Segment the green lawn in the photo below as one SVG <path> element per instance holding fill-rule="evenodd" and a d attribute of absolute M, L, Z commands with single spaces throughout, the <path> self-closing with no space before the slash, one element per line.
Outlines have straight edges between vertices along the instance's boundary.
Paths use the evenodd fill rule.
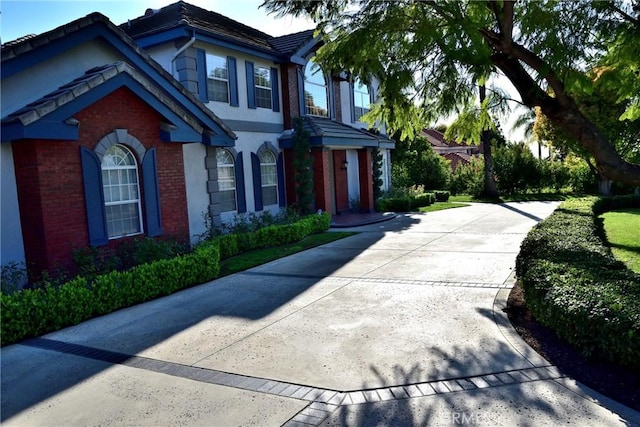
<path fill-rule="evenodd" d="M 640 273 L 640 209 L 625 209 L 627 210 L 611 211 L 602 215 L 607 240 L 615 257 L 626 264 L 633 271 Z"/>
<path fill-rule="evenodd" d="M 543 193 L 526 193 L 510 195 L 504 195 L 497 198 L 477 198 L 470 195 L 462 195 L 450 196 L 449 202 L 473 202 L 496 203 L 514 202 L 535 201 L 562 201 L 575 196 L 563 193 L 541 192 Z"/>
<path fill-rule="evenodd" d="M 325 232 L 325 233 L 310 235 L 299 242 L 247 252 L 221 261 L 221 268 L 219 278 L 228 275 L 261 265 L 268 262 L 299 252 L 356 234 L 355 232 Z"/>
<path fill-rule="evenodd" d="M 465 203 L 455 202 L 437 202 L 433 204 L 425 207 L 418 208 L 419 212 L 431 212 L 448 209 L 469 206 L 469 205 Z"/>

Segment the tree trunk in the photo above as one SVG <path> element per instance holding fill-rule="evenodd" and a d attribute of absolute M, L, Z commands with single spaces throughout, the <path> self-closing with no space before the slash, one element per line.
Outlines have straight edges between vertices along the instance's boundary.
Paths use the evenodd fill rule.
<path fill-rule="evenodd" d="M 484 171 L 484 188 L 483 195 L 487 197 L 499 197 L 499 193 L 496 185 L 494 173 L 494 167 L 492 155 L 490 134 L 488 130 L 483 130 L 481 136 L 481 141 L 483 145 Z M 480 102 L 482 103 L 486 96 L 486 89 L 485 85 L 479 85 L 479 92 Z"/>

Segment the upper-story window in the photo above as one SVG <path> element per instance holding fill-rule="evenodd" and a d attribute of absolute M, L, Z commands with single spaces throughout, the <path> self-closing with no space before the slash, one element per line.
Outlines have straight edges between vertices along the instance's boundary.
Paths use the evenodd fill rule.
<path fill-rule="evenodd" d="M 277 168 L 275 155 L 271 151 L 265 150 L 259 153 L 262 191 L 263 205 L 272 205 L 278 203 L 277 194 Z"/>
<path fill-rule="evenodd" d="M 123 237 L 127 235 L 138 234 L 142 232 L 142 222 L 140 194 L 137 162 L 131 151 L 125 145 L 114 144 L 105 152 L 101 164 L 107 229 L 109 239 Z"/>
<path fill-rule="evenodd" d="M 208 95 L 210 101 L 229 102 L 229 70 L 227 58 L 207 53 L 206 58 L 207 83 Z"/>
<path fill-rule="evenodd" d="M 258 66 L 254 67 L 254 80 L 255 88 L 256 106 L 259 107 L 271 109 L 272 107 L 272 93 L 271 72 L 270 68 Z"/>
<path fill-rule="evenodd" d="M 304 78 L 304 86 L 305 106 L 306 114 L 327 117 L 329 116 L 328 93 L 328 85 L 324 74 L 319 66 L 311 61 L 309 61 L 305 67 Z"/>
<path fill-rule="evenodd" d="M 354 117 L 356 122 L 364 115 L 370 111 L 370 107 L 371 99 L 370 92 L 369 88 L 365 85 L 359 80 L 355 80 L 353 88 L 354 92 Z"/>
<path fill-rule="evenodd" d="M 218 180 L 220 200 L 220 210 L 224 212 L 229 211 L 234 211 L 237 209 L 236 198 L 235 170 L 235 165 L 233 157 L 229 151 L 222 149 L 218 149 L 216 153 Z"/>

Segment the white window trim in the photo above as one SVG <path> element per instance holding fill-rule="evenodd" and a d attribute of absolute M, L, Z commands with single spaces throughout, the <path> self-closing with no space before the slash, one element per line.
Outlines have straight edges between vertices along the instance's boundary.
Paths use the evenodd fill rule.
<path fill-rule="evenodd" d="M 256 107 L 261 108 L 273 109 L 273 92 L 271 78 L 271 70 L 269 67 L 256 65 L 254 68 L 254 84 L 256 89 L 261 89 L 269 91 L 269 106 L 264 106 L 258 105 L 258 97 L 256 91 Z M 257 84 L 257 77 L 259 76 L 258 71 L 259 69 L 263 69 L 267 71 L 267 75 L 269 80 L 269 86 L 265 86 Z"/>
<path fill-rule="evenodd" d="M 211 94 L 208 94 L 208 101 L 226 103 L 230 103 L 231 94 L 230 94 L 229 71 L 229 61 L 227 57 L 214 54 L 209 52 L 205 52 L 205 59 L 207 70 L 206 76 L 207 80 L 221 81 L 226 83 L 227 91 L 227 100 L 225 101 L 218 100 L 212 99 Z M 226 67 L 227 77 L 226 79 L 214 76 L 210 76 L 209 70 L 208 57 L 215 57 L 224 60 Z"/>
<path fill-rule="evenodd" d="M 274 171 L 275 180 L 275 184 L 265 184 L 261 175 L 261 189 L 263 196 L 263 202 L 264 206 L 270 206 L 278 204 L 278 180 L 277 163 L 277 159 L 274 153 L 269 150 L 267 150 L 259 156 L 261 172 L 262 175 L 262 166 L 272 166 Z M 276 199 L 274 203 L 269 203 L 267 204 L 264 200 L 264 188 L 275 188 Z M 262 156 L 266 153 L 270 154 L 273 158 L 273 162 L 269 163 L 263 162 Z"/>
<path fill-rule="evenodd" d="M 120 170 L 135 170 L 137 178 L 136 183 L 138 198 L 136 199 L 130 199 L 125 201 L 107 202 L 105 200 L 105 207 L 109 206 L 126 205 L 136 203 L 138 212 L 139 228 L 140 231 L 133 233 L 128 233 L 111 236 L 107 223 L 108 240 L 114 240 L 130 236 L 134 236 L 144 234 L 142 211 L 142 204 L 140 188 L 140 174 L 138 168 L 138 162 L 132 151 L 127 147 L 120 144 L 114 144 L 113 146 L 126 150 L 132 157 L 134 161 L 135 165 L 117 166 L 103 166 L 101 163 L 101 171 Z M 105 184 L 103 181 L 103 192 Z"/>

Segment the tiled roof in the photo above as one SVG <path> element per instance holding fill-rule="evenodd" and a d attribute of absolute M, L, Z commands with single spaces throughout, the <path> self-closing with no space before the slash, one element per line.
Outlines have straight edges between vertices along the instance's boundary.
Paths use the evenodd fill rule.
<path fill-rule="evenodd" d="M 164 31 L 185 26 L 206 32 L 212 35 L 225 38 L 239 44 L 248 46 L 261 51 L 276 55 L 291 55 L 307 41 L 313 38 L 314 30 L 308 30 L 284 36 L 275 37 L 224 16 L 218 13 L 195 6 L 181 0 L 157 10 L 148 9 L 144 15 L 124 23 L 119 27 L 130 36 L 135 39 L 155 34 Z"/>
<path fill-rule="evenodd" d="M 270 45 L 276 50 L 281 53 L 287 55 L 294 53 L 305 43 L 310 39 L 313 38 L 315 30 L 311 29 L 296 33 L 272 38 L 269 41 Z"/>
<path fill-rule="evenodd" d="M 145 51 L 138 46 L 130 37 L 117 27 L 105 16 L 96 11 L 86 16 L 36 36 L 26 36 L 2 45 L 1 52 L 1 58 L 2 62 L 15 59 L 22 55 L 32 51 L 95 24 L 100 24 L 104 25 L 117 36 L 170 84 L 193 103 L 228 134 L 232 139 L 236 139 L 235 133 L 194 95 L 175 79 L 165 70 Z"/>
<path fill-rule="evenodd" d="M 355 128 L 332 119 L 313 116 L 306 116 L 302 118 L 303 120 L 303 127 L 310 135 L 311 141 L 320 141 L 320 145 L 346 145 L 376 147 L 382 144 L 395 144 L 384 135 L 376 135 L 361 129 Z M 284 133 L 279 139 L 281 141 L 288 141 L 292 139 L 293 134 L 291 130 Z"/>
<path fill-rule="evenodd" d="M 44 33 L 37 35 L 28 35 L 6 43 L 2 44 L 1 51 L 1 61 L 9 60 L 47 44 L 53 41 L 64 37 L 81 29 L 99 22 L 109 24 L 120 33 L 122 33 L 102 14 L 96 12 L 71 22 Z M 135 47 L 134 41 L 128 40 L 132 47 Z"/>
<path fill-rule="evenodd" d="M 126 73 L 139 83 L 149 92 L 180 117 L 199 133 L 203 130 L 201 125 L 161 91 L 158 86 L 144 76 L 127 63 L 120 61 L 88 70 L 84 75 L 59 88 L 53 92 L 15 112 L 5 118 L 4 123 L 19 121 L 25 126 L 34 123 L 45 116 L 120 74 Z"/>
<path fill-rule="evenodd" d="M 147 13 L 120 26 L 130 37 L 137 38 L 185 25 L 190 27 L 207 31 L 268 52 L 277 53 L 271 46 L 268 41 L 272 36 L 212 11 L 201 8 L 182 1 L 171 4 L 158 10 L 147 9 Z"/>

